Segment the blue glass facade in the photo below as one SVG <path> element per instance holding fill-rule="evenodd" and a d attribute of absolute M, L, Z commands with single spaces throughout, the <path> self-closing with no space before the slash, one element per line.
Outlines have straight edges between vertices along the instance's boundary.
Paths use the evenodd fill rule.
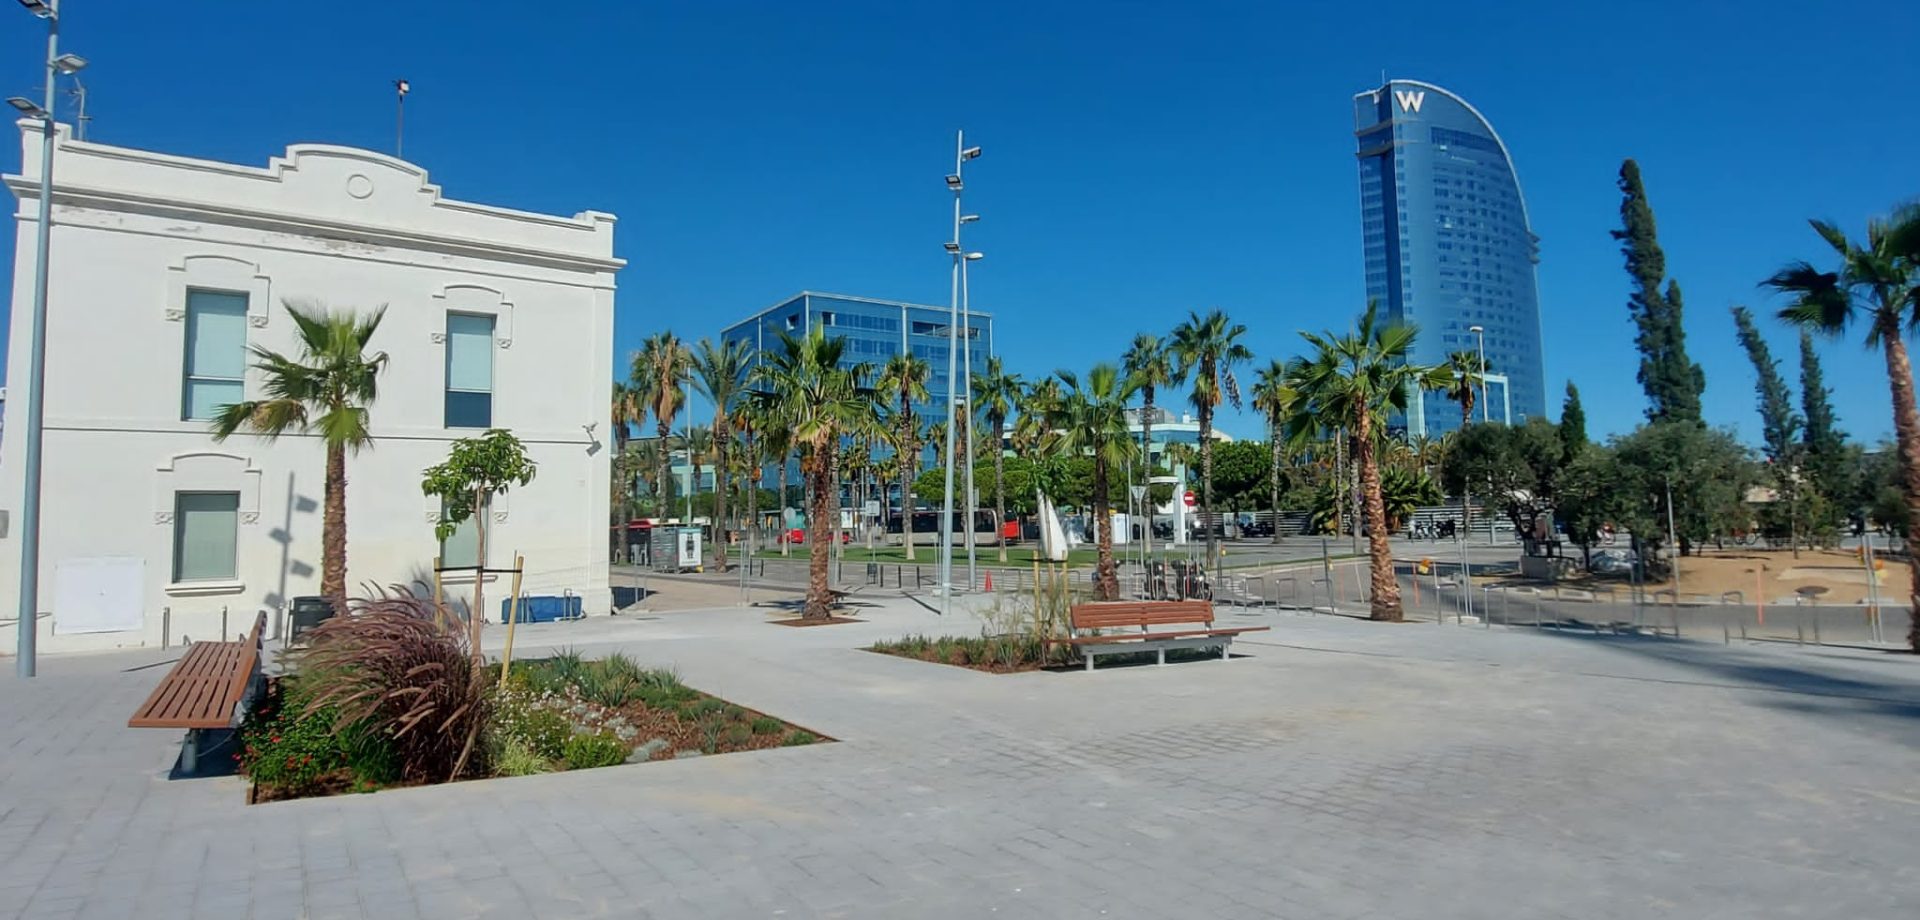
<path fill-rule="evenodd" d="M 1522 194 L 1508 151 L 1487 120 L 1457 95 L 1429 83 L 1397 80 L 1354 97 L 1367 295 L 1390 314 L 1421 328 L 1411 360 L 1431 364 L 1444 362 L 1447 353 L 1479 347 L 1471 326 L 1483 326 L 1488 363 L 1493 372 L 1509 376 L 1512 420 L 1545 415 L 1545 388 L 1535 267 L 1538 261 L 1538 238 L 1532 234 Z M 1412 433 L 1440 434 L 1460 427 L 1459 406 L 1427 393 L 1415 418 L 1405 420 Z"/>
<path fill-rule="evenodd" d="M 804 292 L 722 330 L 722 339 L 745 341 L 755 355 L 780 348 L 780 332 L 801 335 L 818 324 L 828 335 L 844 340 L 843 364 L 868 363 L 877 372 L 890 357 L 910 351 L 928 363 L 931 369 L 928 389 L 931 400 L 915 409 L 928 424 L 946 420 L 945 397 L 948 384 L 950 310 L 946 307 L 928 306 L 834 294 Z M 993 346 L 991 314 L 969 310 L 968 328 L 973 373 L 983 373 Z M 956 384 L 964 394 L 970 377 L 964 375 Z"/>

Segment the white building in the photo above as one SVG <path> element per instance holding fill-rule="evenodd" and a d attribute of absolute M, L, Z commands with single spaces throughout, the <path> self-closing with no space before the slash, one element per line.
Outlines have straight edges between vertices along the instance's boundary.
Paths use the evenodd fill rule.
<path fill-rule="evenodd" d="M 489 566 L 505 567 L 524 554 L 526 594 L 579 593 L 589 613 L 607 612 L 611 347 L 614 293 L 613 216 L 595 211 L 556 217 L 446 199 L 415 164 L 365 150 L 302 144 L 258 168 L 75 141 L 58 126 L 46 348 L 39 648 L 58 651 L 161 644 L 205 637 L 244 630 L 255 612 L 319 590 L 325 449 L 316 437 L 293 435 L 272 443 L 245 433 L 216 444 L 206 431 L 212 407 L 261 393 L 248 346 L 299 354 L 285 302 L 388 312 L 370 345 L 391 355 L 369 415 L 375 446 L 348 458 L 347 520 L 349 593 L 365 585 L 431 580 L 438 503 L 421 494 L 421 470 L 444 459 L 451 441 L 496 426 L 514 431 L 540 466 L 536 481 L 495 501 L 489 532 Z M 23 169 L 4 179 L 19 201 L 8 373 L 25 374 L 28 362 L 42 135 L 39 121 L 23 121 Z M 15 417 L 0 442 L 0 507 L 14 524 L 0 541 L 0 620 L 11 620 L 18 586 L 25 425 Z M 469 532 L 443 548 L 450 565 L 474 553 Z M 489 576 L 488 609 L 506 595 L 506 576 Z M 471 575 L 450 581 L 456 595 L 470 589 Z"/>

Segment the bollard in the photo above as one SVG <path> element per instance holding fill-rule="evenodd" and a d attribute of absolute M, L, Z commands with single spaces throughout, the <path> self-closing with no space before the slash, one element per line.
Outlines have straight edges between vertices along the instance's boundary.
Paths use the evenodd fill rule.
<path fill-rule="evenodd" d="M 170 606 L 168 607 L 163 607 L 162 628 L 162 649 L 166 649 L 170 648 Z"/>
<path fill-rule="evenodd" d="M 1821 639 L 1820 630 L 1820 618 L 1819 613 L 1816 609 L 1813 619 L 1814 639 L 1816 645 L 1823 644 Z"/>
<path fill-rule="evenodd" d="M 221 641 L 224 642 L 228 641 L 228 607 L 223 604 L 221 615 Z"/>
<path fill-rule="evenodd" d="M 1730 645 L 1730 629 L 1723 620 L 1723 645 Z M 1744 623 L 1743 625 L 1743 633 L 1744 631 Z"/>
<path fill-rule="evenodd" d="M 1805 629 L 1803 624 L 1801 625 L 1797 625 L 1797 644 L 1803 646 L 1805 643 Z"/>

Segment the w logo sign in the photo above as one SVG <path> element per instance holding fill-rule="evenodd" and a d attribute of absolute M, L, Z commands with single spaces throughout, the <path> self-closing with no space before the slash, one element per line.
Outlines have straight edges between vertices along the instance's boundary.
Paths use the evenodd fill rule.
<path fill-rule="evenodd" d="M 1394 94 L 1401 110 L 1405 112 L 1419 113 L 1426 94 L 1425 90 L 1395 90 Z"/>

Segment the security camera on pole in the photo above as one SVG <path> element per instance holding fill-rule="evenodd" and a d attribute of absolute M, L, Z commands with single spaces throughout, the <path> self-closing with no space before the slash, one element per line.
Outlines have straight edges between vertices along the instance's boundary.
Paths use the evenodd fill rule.
<path fill-rule="evenodd" d="M 966 147 L 963 131 L 956 133 L 956 158 L 954 171 L 945 178 L 954 198 L 952 239 L 944 245 L 952 260 L 946 407 L 947 419 L 943 458 L 944 463 L 943 510 L 940 523 L 939 592 L 942 598 L 942 614 L 950 613 L 952 590 L 952 531 L 954 504 L 954 470 L 958 399 L 956 387 L 960 366 L 961 308 L 960 304 L 962 271 L 965 262 L 978 260 L 983 254 L 966 252 L 960 244 L 962 224 L 979 218 L 962 213 L 963 167 L 965 162 L 978 157 L 982 152 L 980 147 Z"/>

